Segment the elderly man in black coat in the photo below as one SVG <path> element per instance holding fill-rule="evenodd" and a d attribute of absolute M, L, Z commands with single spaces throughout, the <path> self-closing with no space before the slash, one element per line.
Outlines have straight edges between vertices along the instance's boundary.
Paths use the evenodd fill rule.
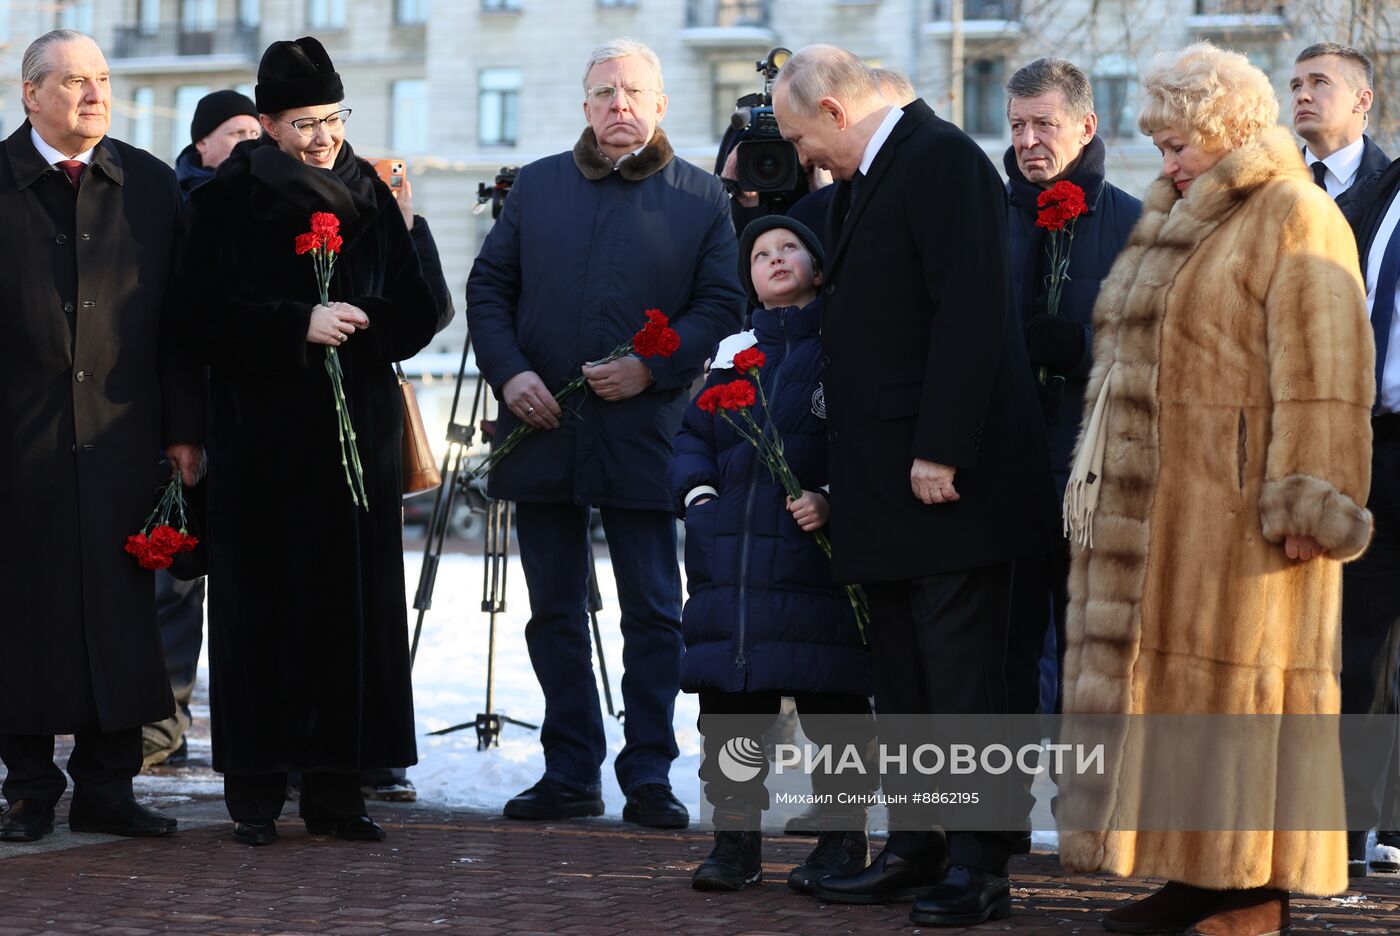
<path fill-rule="evenodd" d="M 1064 59 L 1041 58 L 1018 70 L 1006 83 L 1012 145 L 1005 154 L 1012 295 L 1040 396 L 1057 496 L 1064 497 L 1082 414 L 1084 390 L 1092 360 L 1093 309 L 1100 285 L 1126 241 L 1142 210 L 1140 201 L 1105 181 L 1105 147 L 1098 134 L 1091 84 L 1081 69 Z M 1031 715 L 1042 709 L 1058 711 L 1058 670 L 1050 690 L 1042 695 L 1041 662 L 1049 624 L 1055 627 L 1057 655 L 1063 655 L 1069 552 L 1064 540 L 1045 556 L 1017 562 L 1007 654 L 1007 687 L 1010 712 Z M 1087 212 L 1075 220 L 1066 281 L 1056 310 L 1047 308 L 1050 236 L 1037 223 L 1039 194 L 1062 180 L 1083 189 Z"/>
<path fill-rule="evenodd" d="M 863 583 L 871 602 L 870 638 L 882 745 L 897 726 L 890 716 L 996 714 L 1007 710 L 1003 668 L 1014 560 L 1046 553 L 1057 540 L 1053 492 L 1025 347 L 1008 295 L 1005 194 L 1001 181 L 980 147 L 918 99 L 900 109 L 881 98 L 879 77 L 856 57 L 832 46 L 815 46 L 797 53 L 778 76 L 773 103 L 781 131 L 804 158 L 829 169 L 839 180 L 828 219 L 832 250 L 826 278 L 823 338 L 832 502 L 833 571 L 838 581 Z M 1019 838 L 1008 832 L 936 831 L 925 813 L 891 805 L 892 837 L 868 869 L 855 875 L 825 878 L 811 889 L 821 899 L 855 904 L 918 899 L 911 920 L 938 925 L 968 924 L 1006 916 L 1010 906 L 1007 862 Z M 885 773 L 886 786 L 917 792 L 908 779 Z"/>
<path fill-rule="evenodd" d="M 505 804 L 506 817 L 549 819 L 603 814 L 599 776 L 606 748 L 586 620 L 589 507 L 600 506 L 622 611 L 626 743 L 614 765 L 626 801 L 623 818 L 657 827 L 685 827 L 689 815 L 669 790 L 669 766 L 678 753 L 672 723 L 682 650 L 680 585 L 667 467 L 690 387 L 719 338 L 738 329 L 744 300 L 735 276 L 737 249 L 726 195 L 718 179 L 676 157 L 658 124 L 667 109 L 659 61 L 649 48 L 629 40 L 614 40 L 593 50 L 585 72 L 583 109 L 589 125 L 572 151 L 545 158 L 523 168 L 474 265 L 468 284 L 468 321 L 479 366 L 503 405 L 496 425 L 499 439 L 523 422 L 543 430 L 527 438 L 490 476 L 490 496 L 516 501 L 520 549 L 532 608 L 525 639 L 547 703 L 541 735 L 547 766 L 541 782 Z M 652 307 L 668 315 L 682 342 L 671 358 L 627 358 L 600 366 L 587 366 L 636 333 Z M 579 374 L 582 365 L 589 389 L 562 409 L 551 393 Z"/>
<path fill-rule="evenodd" d="M 0 355 L 0 509 L 10 522 L 0 560 L 0 756 L 8 771 L 3 791 L 11 806 L 0 826 L 0 840 L 33 841 L 52 829 L 55 807 L 67 784 L 53 760 L 55 734 L 77 735 L 67 767 L 75 786 L 68 824 L 76 831 L 155 836 L 174 830 L 176 821 L 143 808 L 132 797 L 131 781 L 142 762 L 141 724 L 167 717 L 174 710 L 155 619 L 153 578 L 121 550 L 126 537 L 140 529 L 162 481 L 161 449 L 192 485 L 203 468 L 200 374 L 173 341 L 167 293 L 179 226 L 180 196 L 173 172 L 149 154 L 107 137 L 111 102 L 108 67 L 99 46 L 81 33 L 60 29 L 36 39 L 23 56 L 23 97 L 28 119 L 4 143 L 0 160 L 0 275 L 7 291 L 8 333 Z"/>

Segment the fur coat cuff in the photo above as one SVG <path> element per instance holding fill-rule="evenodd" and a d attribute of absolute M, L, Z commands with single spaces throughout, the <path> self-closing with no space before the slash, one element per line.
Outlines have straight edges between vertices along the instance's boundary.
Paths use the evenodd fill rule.
<path fill-rule="evenodd" d="M 1314 537 L 1327 550 L 1329 557 L 1346 562 L 1361 555 L 1369 543 L 1373 528 L 1372 514 L 1327 481 L 1310 475 L 1293 474 L 1264 483 L 1259 504 L 1264 536 L 1271 543 L 1281 543 L 1287 535 Z"/>

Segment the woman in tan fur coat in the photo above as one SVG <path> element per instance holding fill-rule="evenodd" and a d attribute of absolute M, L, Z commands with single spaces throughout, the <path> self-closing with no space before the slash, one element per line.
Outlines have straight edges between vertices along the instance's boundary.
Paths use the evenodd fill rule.
<path fill-rule="evenodd" d="M 1071 573 L 1065 714 L 1334 714 L 1340 711 L 1340 564 L 1361 554 L 1369 541 L 1370 408 L 1374 392 L 1373 350 L 1353 234 L 1331 200 L 1310 178 L 1290 133 L 1277 125 L 1278 103 L 1266 76 L 1238 55 L 1200 43 L 1175 54 L 1146 75 L 1140 127 L 1162 151 L 1164 173 L 1147 191 L 1142 218 L 1100 292 L 1095 311 L 1094 361 L 1077 459 L 1079 483 L 1066 502 L 1076 540 Z M 1224 766 L 1212 774 L 1168 778 L 1160 768 L 1170 753 L 1157 750 L 1105 782 L 1109 831 L 1068 831 L 1061 835 L 1061 860 L 1069 868 L 1170 880 L 1159 893 L 1107 915 L 1108 930 L 1254 936 L 1287 930 L 1289 890 L 1324 896 L 1346 890 L 1346 850 L 1343 831 L 1137 831 L 1113 811 L 1153 795 L 1153 785 L 1189 784 L 1195 797 L 1285 798 L 1299 780 L 1293 768 L 1252 766 L 1244 777 Z M 1314 757 L 1306 768 L 1323 789 L 1340 790 L 1340 762 Z"/>

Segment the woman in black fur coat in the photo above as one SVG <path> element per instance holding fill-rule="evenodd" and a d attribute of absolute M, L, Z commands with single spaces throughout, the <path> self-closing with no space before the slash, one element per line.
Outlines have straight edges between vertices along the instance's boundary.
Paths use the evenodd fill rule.
<path fill-rule="evenodd" d="M 225 797 L 238 840 L 253 845 L 273 842 L 290 770 L 302 773 L 301 815 L 309 832 L 359 840 L 381 840 L 384 831 L 367 816 L 356 775 L 362 766 L 403 767 L 416 762 L 400 527 L 402 407 L 392 364 L 421 350 L 433 336 L 438 311 L 396 202 L 368 165 L 346 144 L 342 83 L 320 43 L 310 37 L 271 45 L 260 63 L 256 96 L 264 136 L 240 145 L 190 200 L 182 292 L 191 332 L 210 368 L 208 540 L 210 544 L 209 624 L 214 767 L 225 775 Z M 320 305 L 312 261 L 293 247 L 314 211 L 336 214 L 343 239 L 330 287 L 331 304 Z M 337 348 L 369 506 L 354 503 L 342 464 L 335 403 L 325 366 L 326 346 Z"/>

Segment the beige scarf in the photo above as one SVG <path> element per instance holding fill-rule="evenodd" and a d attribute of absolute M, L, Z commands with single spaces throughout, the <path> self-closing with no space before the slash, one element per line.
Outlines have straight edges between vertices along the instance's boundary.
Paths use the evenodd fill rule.
<path fill-rule="evenodd" d="M 1102 488 L 1103 465 L 1108 434 L 1106 428 L 1109 405 L 1110 390 L 1115 364 L 1106 375 L 1091 414 L 1073 466 L 1063 503 L 1063 531 L 1072 541 L 1089 548 L 1093 546 L 1092 520 L 1097 501 Z"/>

